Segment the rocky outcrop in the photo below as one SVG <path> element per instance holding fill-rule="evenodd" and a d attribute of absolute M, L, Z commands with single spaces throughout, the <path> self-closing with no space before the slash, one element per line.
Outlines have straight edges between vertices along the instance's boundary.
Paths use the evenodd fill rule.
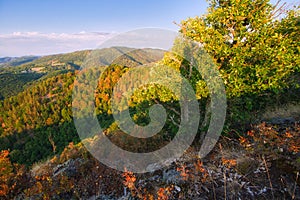
<path fill-rule="evenodd" d="M 83 159 L 79 158 L 75 158 L 77 159 L 72 159 L 68 160 L 65 162 L 61 164 L 60 164 L 53 168 L 53 177 L 55 177 L 59 175 L 64 175 L 68 177 L 71 177 L 76 176 L 77 170 L 77 166 L 79 166 L 83 161 Z"/>

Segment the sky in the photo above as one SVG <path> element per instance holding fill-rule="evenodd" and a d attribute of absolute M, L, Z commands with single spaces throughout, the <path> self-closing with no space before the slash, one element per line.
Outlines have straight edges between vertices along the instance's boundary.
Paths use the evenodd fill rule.
<path fill-rule="evenodd" d="M 115 33 L 120 33 L 146 27 L 154 27 L 178 31 L 178 26 L 172 22 L 180 23 L 181 20 L 198 15 L 203 14 L 208 4 L 204 1 L 194 0 L 28 0 L 24 1 L 20 0 L 0 0 L 0 57 L 9 56 L 36 55 L 44 55 L 56 53 L 67 52 L 84 49 L 90 49 L 95 48 L 103 41 Z"/>
<path fill-rule="evenodd" d="M 9 56 L 38 55 L 43 55 L 66 52 L 71 52 L 76 50 L 89 49 L 95 48 L 114 34 L 125 32 L 147 27 L 152 27 L 176 31 L 180 28 L 172 22 L 180 23 L 180 21 L 197 15 L 201 15 L 205 13 L 208 3 L 204 0 L 25 0 L 0 0 L 0 57 Z"/>

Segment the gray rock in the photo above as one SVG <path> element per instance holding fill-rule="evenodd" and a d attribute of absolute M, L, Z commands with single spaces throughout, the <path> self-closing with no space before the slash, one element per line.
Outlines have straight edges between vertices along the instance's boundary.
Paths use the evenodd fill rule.
<path fill-rule="evenodd" d="M 167 169 L 169 170 L 164 170 L 163 173 L 163 181 L 168 184 L 179 184 L 183 182 L 183 180 L 181 176 L 180 177 L 180 172 L 174 169 Z"/>
<path fill-rule="evenodd" d="M 71 159 L 67 161 L 62 164 L 56 166 L 53 170 L 53 177 L 54 177 L 63 173 L 67 176 L 70 177 L 75 176 L 77 172 L 76 165 L 76 163 L 82 163 L 82 159 L 78 158 L 76 159 Z"/>

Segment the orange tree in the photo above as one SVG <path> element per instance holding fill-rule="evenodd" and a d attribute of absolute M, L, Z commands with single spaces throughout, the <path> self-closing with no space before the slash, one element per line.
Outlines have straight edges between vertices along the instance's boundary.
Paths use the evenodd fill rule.
<path fill-rule="evenodd" d="M 9 154 L 10 153 L 6 150 L 4 150 L 0 152 L 0 198 L 2 195 L 2 197 L 7 195 L 9 191 L 9 181 L 13 174 L 13 167 L 8 156 Z"/>

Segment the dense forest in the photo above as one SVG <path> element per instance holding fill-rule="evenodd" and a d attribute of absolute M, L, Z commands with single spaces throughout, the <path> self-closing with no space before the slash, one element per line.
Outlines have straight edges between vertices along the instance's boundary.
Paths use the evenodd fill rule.
<path fill-rule="evenodd" d="M 72 91 L 74 79 L 77 72 L 74 70 L 59 69 L 55 72 L 59 74 L 54 76 L 52 71 L 29 86 L 23 91 L 14 96 L 4 99 L 1 103 L 0 108 L 1 112 L 0 123 L 2 124 L 1 131 L 1 150 L 10 149 L 11 153 L 10 155 L 12 160 L 19 163 L 30 165 L 33 163 L 62 151 L 71 141 L 78 143 L 79 139 L 72 121 Z M 100 82 L 96 97 L 97 114 L 107 116 L 111 113 L 108 111 L 109 97 L 114 85 L 118 79 L 128 68 L 127 66 L 118 66 L 114 65 L 111 68 Z M 147 55 L 141 50 L 136 51 L 131 51 L 131 57 L 125 55 L 121 58 L 119 58 L 119 62 L 125 63 L 129 65 L 134 66 L 136 62 L 141 63 L 146 63 L 155 61 L 162 56 L 162 52 L 158 49 L 156 53 Z M 15 82 L 14 87 L 18 86 Z M 65 56 L 69 58 L 70 54 Z M 77 51 L 74 56 L 76 58 Z M 150 51 L 155 53 L 155 50 Z M 3 85 L 7 84 L 6 81 Z"/>
<path fill-rule="evenodd" d="M 285 12 L 280 6 L 273 6 L 266 0 L 224 1 L 210 0 L 208 10 L 205 15 L 184 20 L 180 24 L 180 35 L 174 42 L 172 51 L 168 52 L 156 49 L 136 49 L 124 47 L 115 47 L 90 51 L 78 51 L 73 53 L 15 59 L 3 59 L 0 69 L 0 199 L 11 199 L 18 196 L 36 199 L 80 199 L 98 195 L 99 199 L 111 199 L 100 195 L 130 196 L 137 199 L 194 199 L 198 197 L 205 199 L 219 199 L 216 194 L 222 199 L 232 199 L 244 197 L 248 199 L 264 198 L 283 199 L 298 199 L 300 194 L 299 172 L 300 168 L 300 79 L 299 34 L 300 30 L 299 6 Z M 107 137 L 125 150 L 140 153 L 150 152 L 162 147 L 172 140 L 180 128 L 181 117 L 180 101 L 168 87 L 156 83 L 137 88 L 127 103 L 122 97 L 125 90 L 141 83 L 130 80 L 143 80 L 150 76 L 151 69 L 158 68 L 157 79 L 164 74 L 165 66 L 169 66 L 187 80 L 195 92 L 200 112 L 200 118 L 204 119 L 209 111 L 210 101 L 213 94 L 208 91 L 212 86 L 206 81 L 206 74 L 201 74 L 197 66 L 208 65 L 210 61 L 216 67 L 224 84 L 227 101 L 226 119 L 220 142 L 206 161 L 192 156 L 191 161 L 178 161 L 169 168 L 155 174 L 134 174 L 128 171 L 123 173 L 107 168 L 95 160 L 84 147 L 75 127 L 73 116 L 74 108 L 86 108 L 87 93 L 80 93 L 80 88 L 88 87 L 91 83 L 86 80 L 97 80 L 94 98 L 95 114 Z M 118 103 L 118 110 L 122 112 L 128 111 L 136 125 L 145 126 L 151 122 L 149 111 L 152 105 L 161 104 L 166 110 L 167 120 L 160 132 L 149 139 L 133 138 L 122 132 L 113 117 L 112 98 Z M 199 125 L 196 138 L 191 148 L 199 150 L 199 143 L 208 130 L 208 124 Z M 293 107 L 286 116 L 277 116 L 267 119 L 266 113 L 283 107 Z M 219 180 L 236 173 L 238 186 L 229 185 Z M 92 53 L 98 53 L 97 61 L 89 60 L 93 68 L 84 68 L 85 60 Z M 149 68 L 138 75 L 129 73 L 143 64 Z M 195 51 L 191 43 L 185 40 L 202 43 L 199 51 Z M 122 85 L 114 91 L 122 76 L 129 85 Z M 95 141 L 92 135 L 87 134 L 86 141 L 92 145 Z M 220 177 L 217 172 L 212 176 L 215 170 L 212 165 L 225 171 Z M 250 185 L 257 184 L 258 190 L 241 185 L 242 181 Z M 83 97 L 76 101 L 72 97 L 74 91 Z M 153 183 L 152 177 L 161 178 L 161 184 Z M 265 176 L 268 178 L 252 180 L 251 176 Z M 61 168 L 67 169 L 73 173 L 59 172 Z M 110 60 L 113 54 L 121 55 L 116 59 Z M 173 170 L 180 176 L 171 178 Z M 249 159 L 240 161 L 235 155 Z M 189 56 L 193 57 L 193 63 L 185 58 Z M 187 188 L 197 189 L 202 190 L 198 193 Z M 217 187 L 226 184 L 220 192 Z M 211 60 L 204 59 L 204 55 L 209 55 Z M 105 69 L 98 81 L 99 72 Z M 224 151 L 236 151 L 228 155 Z M 87 182 L 95 185 L 87 188 Z M 275 173 L 285 171 L 282 176 Z M 292 188 L 287 187 L 289 183 L 294 184 Z M 124 186 L 129 193 L 123 192 Z M 288 181 L 281 185 L 282 180 Z"/>

